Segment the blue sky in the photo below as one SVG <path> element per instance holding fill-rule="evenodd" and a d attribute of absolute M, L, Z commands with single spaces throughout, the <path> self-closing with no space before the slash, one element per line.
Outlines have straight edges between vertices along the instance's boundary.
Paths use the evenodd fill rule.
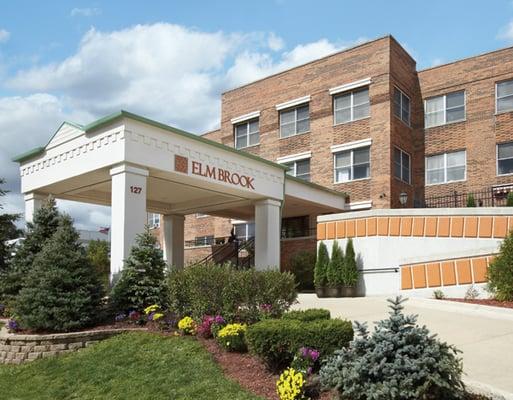
<path fill-rule="evenodd" d="M 214 128 L 219 124 L 220 94 L 225 90 L 365 41 L 391 33 L 417 61 L 419 69 L 508 46 L 513 44 L 513 0 L 477 1 L 473 0 L 387 1 L 305 1 L 301 0 L 237 1 L 57 1 L 46 2 L 17 0 L 0 3 L 0 175 L 7 178 L 11 193 L 7 200 L 7 210 L 23 212 L 17 166 L 9 161 L 13 155 L 45 143 L 64 118 L 85 123 L 122 108 L 198 133 Z M 64 202 L 62 207 L 72 214 L 80 227 L 91 228 L 108 224 L 109 209 L 94 207 L 80 207 Z"/>

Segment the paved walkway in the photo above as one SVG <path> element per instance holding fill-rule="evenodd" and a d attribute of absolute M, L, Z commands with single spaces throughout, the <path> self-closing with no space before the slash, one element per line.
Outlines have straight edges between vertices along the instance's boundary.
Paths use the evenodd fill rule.
<path fill-rule="evenodd" d="M 513 310 L 427 299 L 414 299 L 409 300 L 405 305 L 405 312 L 419 315 L 418 324 L 426 325 L 433 333 L 437 333 L 441 339 L 457 346 L 462 352 L 466 381 L 492 387 L 504 392 L 507 398 L 513 398 Z M 300 294 L 299 303 L 295 308 L 324 308 L 329 309 L 334 317 L 340 317 L 362 322 L 367 321 L 372 327 L 373 322 L 387 317 L 388 311 L 386 297 L 344 298 L 337 299 L 333 298 L 319 299 L 313 294 Z"/>

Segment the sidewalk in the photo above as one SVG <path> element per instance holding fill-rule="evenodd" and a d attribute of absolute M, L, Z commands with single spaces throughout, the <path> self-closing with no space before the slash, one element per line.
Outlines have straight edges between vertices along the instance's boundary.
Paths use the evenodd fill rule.
<path fill-rule="evenodd" d="M 498 310 L 492 307 L 471 305 L 445 301 L 411 298 L 405 305 L 405 312 L 419 315 L 418 322 L 422 325 L 426 325 L 432 333 L 437 333 L 441 339 L 457 346 L 462 352 L 466 381 L 492 387 L 508 394 L 513 398 L 513 310 L 502 309 Z M 300 303 L 294 308 L 325 308 L 330 310 L 333 317 L 340 317 L 362 322 L 367 321 L 372 328 L 372 322 L 388 317 L 388 304 L 385 297 L 343 298 L 317 298 L 315 294 L 301 294 L 298 299 Z"/>

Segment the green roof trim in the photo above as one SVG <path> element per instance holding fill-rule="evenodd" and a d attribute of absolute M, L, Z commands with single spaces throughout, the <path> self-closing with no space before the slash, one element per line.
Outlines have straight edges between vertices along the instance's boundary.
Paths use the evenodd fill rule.
<path fill-rule="evenodd" d="M 298 183 L 300 183 L 318 190 L 322 190 L 341 197 L 345 198 L 349 195 L 348 194 L 344 192 L 340 192 L 309 181 L 306 181 L 303 179 L 287 174 L 285 179 L 289 179 L 294 181 Z"/>
<path fill-rule="evenodd" d="M 20 163 L 44 153 L 45 149 L 44 147 L 38 147 L 18 155 L 13 158 L 12 159 L 13 162 L 17 162 Z"/>

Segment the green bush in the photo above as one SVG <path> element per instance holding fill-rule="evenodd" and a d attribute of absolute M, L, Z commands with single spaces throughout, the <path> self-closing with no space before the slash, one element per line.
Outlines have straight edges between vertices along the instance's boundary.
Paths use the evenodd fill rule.
<path fill-rule="evenodd" d="M 327 248 L 325 242 L 320 242 L 318 249 L 318 253 L 315 265 L 314 272 L 314 283 L 315 287 L 322 287 L 327 285 L 327 270 L 329 263 L 329 256 Z"/>
<path fill-rule="evenodd" d="M 326 309 L 317 309 L 313 309 L 301 310 L 297 310 L 289 311 L 283 314 L 282 319 L 296 320 L 306 322 L 325 319 L 327 320 L 331 318 L 330 311 Z"/>
<path fill-rule="evenodd" d="M 340 286 L 343 284 L 344 262 L 344 254 L 337 241 L 335 240 L 333 243 L 332 249 L 331 258 L 328 265 L 327 272 L 327 277 L 328 285 L 332 287 Z"/>
<path fill-rule="evenodd" d="M 87 249 L 87 255 L 89 260 L 96 272 L 105 289 L 108 290 L 110 281 L 110 266 L 109 247 L 109 243 L 104 240 L 94 240 L 89 243 Z"/>
<path fill-rule="evenodd" d="M 509 207 L 513 207 L 513 191 L 512 191 L 508 193 L 506 200 L 506 206 Z"/>
<path fill-rule="evenodd" d="M 132 310 L 142 312 L 147 306 L 155 304 L 159 305 L 162 309 L 166 309 L 168 305 L 168 293 L 165 280 L 165 272 L 166 264 L 163 258 L 162 251 L 156 247 L 157 242 L 155 237 L 150 233 L 148 228 L 141 234 L 137 235 L 135 245 L 131 248 L 129 256 L 125 261 L 123 269 L 119 278 L 112 289 L 111 296 L 111 302 L 113 307 L 116 312 L 128 312 Z"/>
<path fill-rule="evenodd" d="M 499 254 L 495 258 L 490 264 L 488 271 L 489 288 L 493 291 L 497 299 L 503 301 L 509 301 L 513 300 L 513 231 L 511 231 L 504 240 L 501 245 Z"/>
<path fill-rule="evenodd" d="M 422 399 L 427 400 L 442 399 L 446 400 L 463 398 L 464 390 L 462 379 L 462 365 L 457 356 L 457 349 L 441 341 L 424 326 L 420 328 L 416 323 L 417 317 L 413 315 L 406 316 L 402 313 L 404 300 L 399 297 L 390 301 L 392 310 L 388 319 L 378 322 L 374 332 L 370 335 L 365 324 L 355 323 L 359 337 L 350 343 L 350 347 L 337 351 L 322 367 L 320 373 L 321 384 L 327 389 L 337 389 L 341 398 L 355 400 L 379 399 L 402 400 Z"/>
<path fill-rule="evenodd" d="M 34 330 L 55 331 L 68 331 L 85 327 L 93 324 L 100 319 L 100 306 L 103 293 L 101 285 L 91 265 L 88 260 L 84 249 L 79 241 L 79 235 L 73 227 L 71 218 L 63 216 L 55 233 L 45 244 L 39 254 L 35 257 L 33 265 L 26 278 L 26 283 L 17 296 L 14 303 L 14 314 L 18 317 L 21 327 Z"/>
<path fill-rule="evenodd" d="M 292 256 L 289 262 L 288 269 L 294 274 L 297 286 L 300 291 L 308 290 L 312 290 L 314 287 L 314 269 L 316 260 L 316 256 L 315 252 L 304 250 L 297 253 Z"/>
<path fill-rule="evenodd" d="M 467 198 L 466 207 L 476 207 L 476 203 L 473 194 L 468 194 Z"/>
<path fill-rule="evenodd" d="M 171 271 L 169 278 L 170 303 L 171 309 L 181 315 L 190 315 L 197 319 L 201 319 L 205 315 L 221 315 L 228 321 L 254 322 L 261 318 L 263 305 L 267 314 L 274 316 L 280 316 L 295 302 L 297 295 L 293 274 L 287 272 L 283 273 L 278 271 L 237 270 L 229 266 L 208 264 L 206 265 L 193 265 Z"/>
<path fill-rule="evenodd" d="M 357 285 L 359 277 L 359 272 L 357 266 L 355 253 L 352 239 L 350 237 L 347 242 L 345 255 L 344 259 L 343 270 L 343 285 L 346 286 L 354 287 Z"/>
<path fill-rule="evenodd" d="M 249 326 L 246 333 L 246 340 L 249 350 L 261 358 L 272 371 L 277 371 L 289 365 L 300 348 L 306 346 L 319 350 L 321 359 L 331 356 L 335 350 L 347 346 L 353 337 L 353 330 L 350 322 L 338 319 L 318 320 L 307 322 L 290 319 L 269 319 Z"/>

